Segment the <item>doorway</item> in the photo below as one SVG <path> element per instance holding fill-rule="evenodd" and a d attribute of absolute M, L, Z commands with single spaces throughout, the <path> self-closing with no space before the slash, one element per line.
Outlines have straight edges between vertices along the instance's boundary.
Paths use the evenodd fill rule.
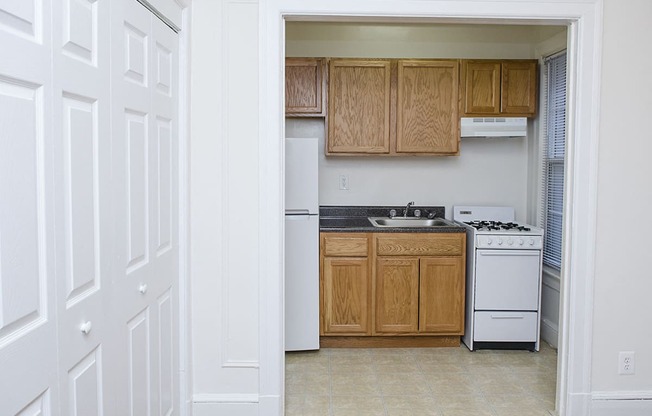
<path fill-rule="evenodd" d="M 561 308 L 562 312 L 559 375 L 557 407 L 562 415 L 585 407 L 588 399 L 590 372 L 590 343 L 592 284 L 591 270 L 594 256 L 593 244 L 595 232 L 592 226 L 595 218 L 595 190 L 591 185 L 596 179 L 595 161 L 597 136 L 592 133 L 598 103 L 590 98 L 599 71 L 577 72 L 578 67 L 591 68 L 593 62 L 599 59 L 599 42 L 591 36 L 600 26 L 595 4 L 584 4 L 578 8 L 565 7 L 553 2 L 534 2 L 508 8 L 498 3 L 487 2 L 486 8 L 471 10 L 469 4 L 458 2 L 441 2 L 434 5 L 430 2 L 421 2 L 417 4 L 401 5 L 397 2 L 378 4 L 371 4 L 345 6 L 337 4 L 312 10 L 312 6 L 287 4 L 270 11 L 270 26 L 273 40 L 267 43 L 272 63 L 280 67 L 284 54 L 282 44 L 274 44 L 283 38 L 283 20 L 277 21 L 279 16 L 289 19 L 309 15 L 323 19 L 336 19 L 331 16 L 384 16 L 378 20 L 387 20 L 390 15 L 401 19 L 407 16 L 420 16 L 419 21 L 463 17 L 468 20 L 469 16 L 486 20 L 487 16 L 511 23 L 541 22 L 542 17 L 555 24 L 570 24 L 569 43 L 570 74 L 569 133 L 569 170 L 575 174 L 567 180 L 564 228 L 568 234 L 563 248 L 566 261 L 562 269 L 562 275 L 567 276 L 561 288 Z M 272 104 L 281 102 L 282 87 L 280 77 L 272 75 L 268 79 L 270 88 L 265 103 Z M 270 127 L 283 136 L 282 114 L 278 114 L 278 119 L 270 120 Z M 263 191 L 260 196 L 277 201 L 279 196 Z M 281 178 L 270 179 L 270 185 L 280 184 Z M 572 334 L 567 330 L 571 325 L 574 329 Z M 367 9 L 376 6 L 373 12 Z"/>
<path fill-rule="evenodd" d="M 519 391 L 530 403 L 530 408 L 545 412 L 555 408 L 556 352 L 545 344 L 540 357 L 485 351 L 474 356 L 463 347 L 436 351 L 404 349 L 386 350 L 323 350 L 319 353 L 294 353 L 287 355 L 286 376 L 287 414 L 311 414 L 323 409 L 340 410 L 344 404 L 379 411 L 382 403 L 390 413 L 397 409 L 417 411 L 413 403 L 429 404 L 430 409 L 451 410 L 457 406 L 471 413 L 509 409 L 501 404 L 514 405 L 514 411 L 525 402 L 507 400 Z M 567 44 L 566 26 L 556 26 L 343 22 L 290 22 L 286 24 L 286 57 L 303 58 L 338 57 L 513 59 L 537 58 L 551 48 L 565 48 Z M 463 157 L 441 158 L 355 158 L 327 158 L 320 156 L 320 187 L 320 205 L 373 205 L 374 198 L 382 205 L 389 203 L 371 192 L 352 196 L 335 188 L 337 173 L 346 172 L 363 189 L 373 189 L 373 182 L 390 182 L 390 178 L 405 176 L 403 183 L 410 183 L 410 177 L 416 175 L 428 183 L 428 176 L 453 178 L 449 196 L 445 189 L 438 189 L 436 199 L 420 203 L 450 207 L 461 199 L 471 201 L 487 187 L 495 187 L 491 192 L 496 201 L 484 201 L 488 205 L 505 205 L 504 201 L 534 199 L 517 205 L 518 221 L 534 224 L 538 221 L 528 214 L 537 213 L 537 192 L 531 191 L 538 186 L 538 170 L 530 167 L 539 165 L 537 134 L 530 134 L 527 140 L 466 141 L 461 144 Z M 319 137 L 321 150 L 325 148 L 324 118 L 302 118 L 285 119 L 285 137 Z M 488 162 L 522 171 L 523 175 L 532 175 L 526 183 L 505 184 L 499 174 L 493 179 L 490 172 L 473 172 Z M 506 382 L 491 386 L 473 381 L 488 379 L 504 379 L 506 373 L 522 380 L 521 384 Z M 474 403 L 452 398 L 438 403 L 437 396 L 464 394 Z M 399 392 L 412 398 L 411 403 L 395 403 Z M 536 381 L 524 392 L 519 389 L 527 379 Z M 469 182 L 469 176 L 482 177 L 487 183 Z M 349 375 L 341 369 L 356 365 L 355 373 Z M 357 403 L 343 403 L 355 397 L 359 398 Z M 444 374 L 450 382 L 440 386 Z M 456 39 L 453 43 L 437 39 Z M 415 191 L 409 189 L 405 195 L 413 195 Z M 390 189 L 392 195 L 402 191 Z M 504 403 L 495 403 L 499 396 Z M 391 381 L 400 381 L 400 387 Z"/>

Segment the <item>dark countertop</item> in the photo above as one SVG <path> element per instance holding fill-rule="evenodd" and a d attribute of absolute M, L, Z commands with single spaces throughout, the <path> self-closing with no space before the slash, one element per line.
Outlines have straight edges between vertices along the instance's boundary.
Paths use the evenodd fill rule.
<path fill-rule="evenodd" d="M 371 224 L 367 217 L 389 217 L 389 211 L 394 208 L 400 217 L 406 207 L 402 206 L 320 206 L 320 232 L 362 232 L 385 233 L 457 233 L 466 232 L 466 228 L 462 226 L 418 227 L 376 227 Z M 415 206 L 410 208 L 408 216 L 414 216 L 414 210 L 419 209 L 423 218 L 427 217 L 428 213 L 434 212 L 436 218 L 443 218 L 445 211 L 444 207 L 438 206 Z"/>

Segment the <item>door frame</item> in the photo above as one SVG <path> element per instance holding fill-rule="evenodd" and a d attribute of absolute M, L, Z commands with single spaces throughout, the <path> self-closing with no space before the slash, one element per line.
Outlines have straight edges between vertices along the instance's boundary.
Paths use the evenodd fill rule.
<path fill-rule="evenodd" d="M 260 333 L 261 344 L 260 359 L 260 414 L 276 414 L 283 407 L 284 389 L 284 301 L 283 297 L 284 255 L 283 211 L 284 201 L 284 141 L 284 96 L 285 20 L 441 23 L 551 24 L 568 26 L 568 52 L 569 64 L 568 93 L 567 162 L 565 179 L 560 334 L 556 407 L 560 416 L 588 413 L 591 400 L 591 377 L 594 268 L 596 234 L 598 138 L 598 119 L 600 104 L 601 49 L 602 45 L 602 0 L 578 0 L 574 2 L 561 2 L 552 0 L 502 1 L 435 0 L 406 2 L 401 0 L 352 2 L 337 0 L 327 2 L 304 2 L 300 0 L 272 0 L 260 4 L 259 56 L 260 98 L 259 107 L 260 127 L 259 134 L 260 178 L 259 199 L 267 218 L 261 222 L 260 267 L 267 272 L 261 284 Z M 273 220 L 268 214 L 271 210 L 277 214 Z"/>

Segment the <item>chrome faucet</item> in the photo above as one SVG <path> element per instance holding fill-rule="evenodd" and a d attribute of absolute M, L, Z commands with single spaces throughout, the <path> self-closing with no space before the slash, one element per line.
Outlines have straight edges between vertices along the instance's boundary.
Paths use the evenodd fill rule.
<path fill-rule="evenodd" d="M 408 214 L 409 209 L 413 204 L 414 206 L 414 201 L 412 201 L 407 203 L 404 213 L 404 218 L 406 218 Z"/>

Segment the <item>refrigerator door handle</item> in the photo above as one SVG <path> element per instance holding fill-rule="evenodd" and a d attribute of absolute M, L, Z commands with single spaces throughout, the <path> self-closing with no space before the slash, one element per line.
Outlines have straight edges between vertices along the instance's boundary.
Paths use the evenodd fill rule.
<path fill-rule="evenodd" d="M 286 216 L 287 215 L 309 215 L 309 213 L 310 213 L 308 209 L 289 209 L 285 211 Z"/>

